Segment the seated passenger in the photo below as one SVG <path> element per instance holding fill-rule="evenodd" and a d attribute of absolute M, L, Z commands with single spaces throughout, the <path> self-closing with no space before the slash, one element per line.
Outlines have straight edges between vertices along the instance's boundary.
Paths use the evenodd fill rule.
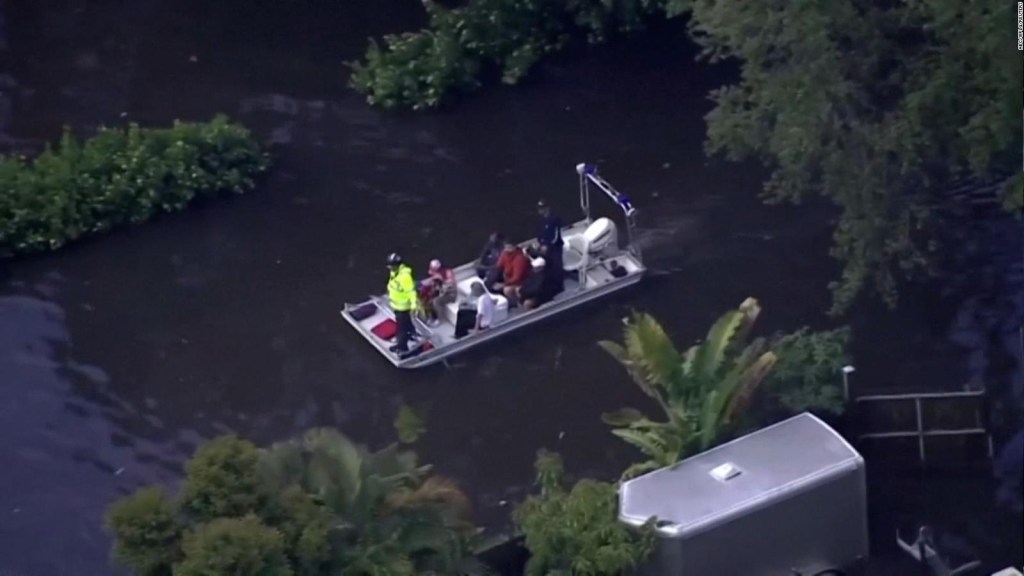
<path fill-rule="evenodd" d="M 562 267 L 561 253 L 558 259 L 549 256 L 554 254 L 558 251 L 548 245 L 536 245 L 536 255 L 530 255 L 534 258 L 539 258 L 543 260 L 545 267 L 544 269 L 555 295 L 561 293 L 564 289 L 564 270 Z"/>
<path fill-rule="evenodd" d="M 497 266 L 501 276 L 487 287 L 491 292 L 504 294 L 508 298 L 510 307 L 516 305 L 516 288 L 521 285 L 529 276 L 531 272 L 531 263 L 526 254 L 513 241 L 506 241 L 502 253 L 497 262 Z"/>
<path fill-rule="evenodd" d="M 482 285 L 478 283 L 474 283 L 471 288 L 471 292 L 472 298 L 476 300 L 476 309 L 474 331 L 481 331 L 489 328 L 492 324 L 496 306 L 494 299 L 488 294 Z"/>
<path fill-rule="evenodd" d="M 435 259 L 430 262 L 428 270 L 428 277 L 421 282 L 420 295 L 424 311 L 430 324 L 435 325 L 439 323 L 446 305 L 455 300 L 457 293 L 456 279 L 453 271 L 443 266 L 440 260 Z"/>
<path fill-rule="evenodd" d="M 547 266 L 544 258 L 537 258 L 533 263 L 533 273 L 517 291 L 517 296 L 527 310 L 534 309 L 550 301 L 563 290 L 562 279 L 551 266 Z"/>
<path fill-rule="evenodd" d="M 496 265 L 502 251 L 504 242 L 504 236 L 499 232 L 495 232 L 490 235 L 487 243 L 484 246 L 478 259 L 476 268 L 478 276 L 486 281 L 493 282 L 497 273 L 497 269 Z"/>

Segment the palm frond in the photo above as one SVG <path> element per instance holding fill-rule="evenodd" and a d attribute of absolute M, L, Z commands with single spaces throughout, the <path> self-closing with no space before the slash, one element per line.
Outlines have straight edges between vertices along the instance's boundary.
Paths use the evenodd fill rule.
<path fill-rule="evenodd" d="M 651 315 L 637 312 L 625 329 L 626 349 L 632 361 L 642 370 L 647 381 L 663 390 L 667 389 L 680 379 L 682 362 L 679 353 L 663 328 Z"/>
<path fill-rule="evenodd" d="M 386 510 L 413 509 L 430 505 L 439 505 L 454 512 L 456 516 L 468 519 L 471 515 L 471 507 L 468 497 L 453 480 L 436 476 L 432 476 L 414 489 L 401 490 L 388 495 L 385 504 Z"/>
<path fill-rule="evenodd" d="M 408 473 L 421 476 L 426 475 L 431 469 L 431 465 L 419 465 L 415 451 L 401 450 L 397 444 L 392 444 L 370 455 L 370 460 L 374 471 L 382 475 L 388 475 L 402 473 Z"/>
<path fill-rule="evenodd" d="M 602 421 L 607 424 L 613 426 L 629 426 L 646 418 L 644 414 L 635 408 L 625 407 L 614 411 L 602 413 L 601 417 Z"/>
<path fill-rule="evenodd" d="M 700 446 L 701 450 L 710 448 L 720 434 L 734 419 L 739 412 L 748 402 L 753 393 L 768 374 L 776 361 L 775 355 L 767 351 L 755 361 L 745 367 L 742 373 L 735 377 L 721 380 L 718 388 L 708 395 L 701 416 L 701 437 Z"/>
<path fill-rule="evenodd" d="M 744 321 L 740 328 L 734 336 L 733 341 L 739 343 L 746 341 L 750 334 L 755 323 L 761 312 L 761 307 L 758 300 L 749 296 L 740 306 L 738 310 L 744 315 Z"/>
<path fill-rule="evenodd" d="M 699 344 L 688 348 L 683 357 L 682 372 L 688 376 L 694 374 L 694 363 L 696 359 L 697 353 L 700 347 Z"/>
<path fill-rule="evenodd" d="M 726 312 L 711 327 L 704 342 L 699 345 L 692 367 L 692 373 L 705 381 L 713 379 L 719 372 L 724 361 L 731 344 L 735 341 L 739 341 L 737 337 L 742 329 L 751 322 L 751 312 L 757 308 L 756 300 L 748 298 L 737 310 Z M 756 319 L 756 313 L 752 316 Z"/>
<path fill-rule="evenodd" d="M 615 342 L 605 340 L 598 342 L 598 345 L 618 361 L 625 369 L 631 378 L 637 385 L 645 395 L 656 399 L 660 398 L 660 394 L 651 384 L 647 379 L 642 367 L 638 363 L 632 359 L 628 350 L 621 345 Z"/>
<path fill-rule="evenodd" d="M 722 385 L 729 389 L 742 375 L 768 348 L 768 340 L 762 337 L 759 337 L 752 341 L 741 351 L 736 354 L 732 360 L 730 369 L 720 378 Z"/>
<path fill-rule="evenodd" d="M 730 424 L 739 412 L 745 407 L 756 390 L 765 379 L 777 362 L 777 356 L 772 352 L 765 352 L 738 380 L 737 384 L 723 415 L 723 421 Z"/>
<path fill-rule="evenodd" d="M 659 469 L 661 466 L 652 460 L 649 460 L 644 462 L 636 463 L 628 467 L 622 474 L 619 481 L 625 481 L 636 477 L 648 472 Z"/>
<path fill-rule="evenodd" d="M 318 428 L 309 430 L 304 437 L 305 448 L 310 454 L 310 480 L 316 484 L 315 489 L 322 497 L 331 499 L 333 508 L 342 509 L 355 499 L 361 488 L 363 460 L 363 451 L 347 437 L 333 429 Z"/>
<path fill-rule="evenodd" d="M 614 429 L 612 433 L 640 450 L 653 461 L 660 466 L 665 466 L 674 463 L 678 455 L 672 453 L 662 435 L 628 429 Z"/>
<path fill-rule="evenodd" d="M 726 390 L 715 389 L 709 392 L 705 399 L 700 418 L 700 445 L 701 449 L 705 449 L 710 446 L 719 433 L 721 426 L 721 416 L 724 405 L 728 399 Z"/>

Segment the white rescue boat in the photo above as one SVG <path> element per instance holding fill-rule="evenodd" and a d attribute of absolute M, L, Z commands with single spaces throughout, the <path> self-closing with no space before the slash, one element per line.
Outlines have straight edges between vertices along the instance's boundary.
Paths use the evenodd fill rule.
<path fill-rule="evenodd" d="M 645 271 L 640 250 L 633 240 L 636 210 L 628 198 L 616 190 L 598 174 L 595 165 L 580 164 L 575 167 L 580 179 L 580 201 L 584 218 L 562 229 L 563 246 L 564 290 L 548 302 L 532 310 L 515 307 L 510 309 L 508 301 L 503 295 L 489 294 L 496 302 L 494 318 L 490 328 L 456 338 L 456 325 L 460 307 L 476 308 L 471 296 L 472 284 L 484 282 L 478 276 L 475 261 L 466 263 L 454 269 L 458 290 L 456 301 L 447 305 L 438 324 L 430 325 L 417 317 L 413 321 L 419 337 L 411 342 L 409 352 L 401 354 L 389 350 L 394 341 L 390 330 L 380 330 L 394 324 L 394 317 L 386 295 L 375 295 L 362 302 L 344 305 L 341 316 L 386 359 L 399 368 L 420 368 L 443 361 L 456 355 L 582 305 L 608 296 L 639 282 Z M 620 246 L 616 224 L 609 218 L 592 219 L 590 211 L 590 185 L 596 187 L 621 208 L 625 216 L 627 239 L 626 246 Z M 536 243 L 536 238 L 520 243 L 524 249 Z"/>

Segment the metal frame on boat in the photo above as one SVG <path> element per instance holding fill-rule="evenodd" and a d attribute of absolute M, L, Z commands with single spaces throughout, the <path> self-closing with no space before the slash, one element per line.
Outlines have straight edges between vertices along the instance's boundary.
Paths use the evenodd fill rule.
<path fill-rule="evenodd" d="M 565 289 L 552 300 L 532 310 L 517 308 L 508 309 L 504 296 L 491 295 L 498 303 L 499 314 L 490 328 L 455 339 L 455 325 L 459 304 L 469 300 L 472 284 L 479 282 L 475 260 L 454 268 L 458 289 L 458 301 L 449 305 L 439 325 L 431 326 L 415 317 L 414 322 L 419 338 L 405 355 L 388 350 L 392 342 L 378 337 L 373 330 L 376 325 L 395 318 L 385 295 L 371 296 L 363 302 L 346 304 L 340 313 L 345 320 L 382 355 L 398 368 L 419 368 L 440 362 L 467 350 L 499 338 L 509 333 L 632 286 L 641 280 L 645 272 L 640 249 L 634 242 L 637 212 L 629 198 L 619 192 L 598 174 L 596 166 L 582 163 L 575 166 L 579 177 L 580 203 L 584 218 L 562 229 L 564 267 L 566 271 Z M 620 207 L 625 217 L 627 245 L 620 248 L 615 224 L 607 218 L 592 219 L 590 207 L 590 188 L 592 184 Z M 535 242 L 534 238 L 519 244 L 525 248 Z"/>

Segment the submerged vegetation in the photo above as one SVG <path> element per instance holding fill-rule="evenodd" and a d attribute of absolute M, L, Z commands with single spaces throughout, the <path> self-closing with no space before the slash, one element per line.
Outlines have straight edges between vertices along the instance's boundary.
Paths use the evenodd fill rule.
<path fill-rule="evenodd" d="M 101 129 L 97 135 L 81 143 L 68 129 L 56 147 L 49 147 L 33 160 L 0 155 L 0 252 L 27 253 L 56 249 L 71 241 L 105 232 L 120 226 L 143 222 L 158 213 L 179 211 L 195 199 L 225 193 L 244 193 L 253 187 L 255 178 L 268 167 L 269 160 L 246 129 L 221 115 L 206 123 L 176 122 L 171 128 L 159 129 L 142 128 L 134 124 L 122 129 Z"/>
<path fill-rule="evenodd" d="M 505 83 L 516 83 L 545 55 L 563 48 L 573 37 L 584 36 L 597 43 L 613 32 L 635 30 L 652 17 L 686 16 L 691 36 L 706 60 L 738 62 L 742 68 L 737 82 L 711 92 L 716 107 L 708 114 L 707 152 L 734 160 L 759 159 L 773 170 L 763 192 L 768 203 L 798 202 L 818 194 L 839 208 L 831 254 L 844 264 L 841 275 L 832 285 L 834 315 L 844 312 L 867 287 L 891 305 L 897 304 L 900 281 L 928 277 L 936 271 L 936 255 L 943 241 L 952 242 L 960 228 L 939 210 L 951 201 L 944 192 L 954 184 L 973 179 L 1006 179 L 1004 206 L 1019 215 L 1024 205 L 1024 177 L 1020 171 L 1023 69 L 1004 32 L 1014 13 L 1011 3 L 994 4 L 982 1 L 881 4 L 857 0 L 817 3 L 751 3 L 746 0 L 579 0 L 552 3 L 544 0 L 472 0 L 451 11 L 427 0 L 430 25 L 423 31 L 385 37 L 383 44 L 372 41 L 364 62 L 353 64 L 352 84 L 373 104 L 388 108 L 431 109 L 477 87 L 490 70 L 497 70 Z"/>

